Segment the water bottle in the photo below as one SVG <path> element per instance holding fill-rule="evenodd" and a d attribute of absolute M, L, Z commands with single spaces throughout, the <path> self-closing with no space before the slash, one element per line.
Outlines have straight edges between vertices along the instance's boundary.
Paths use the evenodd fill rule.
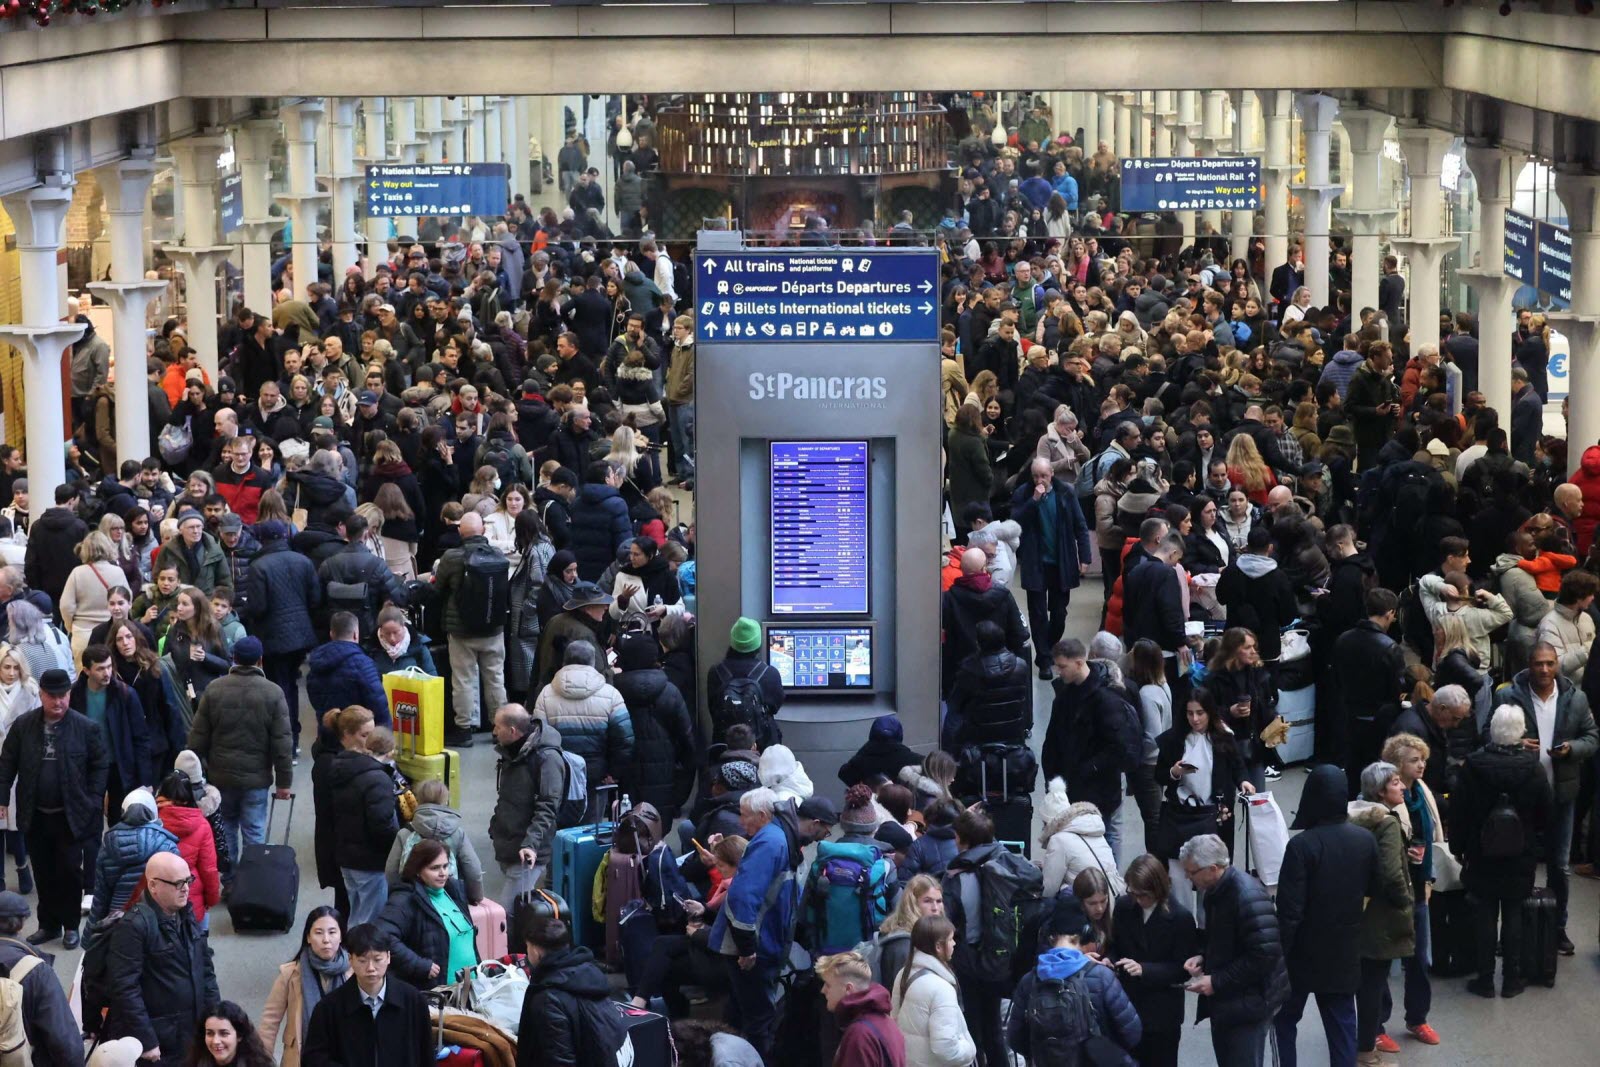
<path fill-rule="evenodd" d="M 619 822 L 630 812 L 632 807 L 631 800 L 628 794 L 623 794 L 619 809 L 618 820 Z"/>

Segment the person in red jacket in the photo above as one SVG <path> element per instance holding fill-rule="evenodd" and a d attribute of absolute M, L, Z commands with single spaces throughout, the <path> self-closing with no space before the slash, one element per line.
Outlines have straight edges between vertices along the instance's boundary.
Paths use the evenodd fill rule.
<path fill-rule="evenodd" d="M 245 436 L 236 436 L 225 447 L 224 456 L 226 461 L 213 471 L 216 492 L 226 500 L 231 511 L 238 515 L 248 525 L 257 523 L 260 500 L 264 492 L 274 487 L 275 481 L 272 475 L 255 464 L 252 454 L 256 438 Z"/>
<path fill-rule="evenodd" d="M 1600 445 L 1591 445 L 1583 452 L 1579 468 L 1570 478 L 1570 482 L 1582 491 L 1582 509 L 1573 522 L 1578 558 L 1587 558 L 1600 523 Z"/>
<path fill-rule="evenodd" d="M 906 1067 L 904 1037 L 890 1014 L 890 997 L 886 988 L 872 981 L 870 966 L 858 952 L 850 951 L 820 958 L 815 965 L 827 1008 L 836 1015 L 841 1034 L 832 1062 L 833 1067 Z"/>
<path fill-rule="evenodd" d="M 167 776 L 160 784 L 157 800 L 160 821 L 165 828 L 177 838 L 179 855 L 185 860 L 194 879 L 189 886 L 190 905 L 202 929 L 206 929 L 207 910 L 219 904 L 221 888 L 215 837 L 211 824 L 199 807 L 190 778 L 183 771 L 175 771 Z"/>

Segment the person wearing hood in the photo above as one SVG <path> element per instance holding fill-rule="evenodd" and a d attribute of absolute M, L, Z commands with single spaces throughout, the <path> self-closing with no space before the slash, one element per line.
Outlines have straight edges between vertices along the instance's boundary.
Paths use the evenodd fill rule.
<path fill-rule="evenodd" d="M 1405 785 L 1396 766 L 1380 761 L 1368 765 L 1360 772 L 1361 798 L 1348 802 L 1350 824 L 1369 831 L 1377 843 L 1378 857 L 1355 939 L 1360 959 L 1357 998 L 1357 1064 L 1375 1066 L 1380 1062 L 1376 1048 L 1390 970 L 1395 959 L 1409 959 L 1417 951 L 1413 918 L 1413 887 L 1409 864 L 1419 859 L 1424 847 L 1410 845 L 1399 812 L 1405 808 Z"/>
<path fill-rule="evenodd" d="M 985 619 L 976 625 L 976 650 L 961 661 L 947 698 L 948 708 L 941 734 L 941 747 L 953 754 L 969 743 L 1024 743 L 1033 725 L 1033 685 L 1028 660 L 1006 647 L 1006 634 L 999 624 Z M 910 757 L 905 765 L 921 761 L 907 750 Z M 888 777 L 898 778 L 898 769 Z"/>
<path fill-rule="evenodd" d="M 1245 548 L 1221 574 L 1216 587 L 1217 600 L 1228 609 L 1229 625 L 1248 628 L 1258 636 L 1261 658 L 1276 661 L 1281 653 L 1281 629 L 1299 615 L 1291 583 L 1272 556 L 1273 544 L 1271 531 L 1262 524 L 1250 528 Z"/>
<path fill-rule="evenodd" d="M 1040 765 L 1047 779 L 1059 777 L 1071 782 L 1080 800 L 1095 804 L 1107 824 L 1107 838 L 1115 854 L 1118 836 L 1115 830 L 1115 815 L 1122 801 L 1121 776 L 1125 754 L 1140 749 L 1140 741 L 1132 735 L 1134 716 L 1129 714 L 1124 698 L 1109 686 L 1105 665 L 1089 662 L 1088 651 L 1080 640 L 1068 638 L 1055 645 L 1053 657 L 1056 674 L 1052 711 L 1040 755 Z"/>
<path fill-rule="evenodd" d="M 1018 566 L 1021 587 L 1026 591 L 1034 656 L 1042 680 L 1050 677 L 1050 651 L 1064 632 L 1071 591 L 1087 571 L 1090 552 L 1089 530 L 1072 485 L 1054 476 L 1050 461 L 1035 457 L 1029 465 L 1030 481 L 1018 487 L 1012 498 L 1012 515 L 1022 529 Z"/>
<path fill-rule="evenodd" d="M 671 825 L 682 810 L 698 759 L 695 724 L 683 697 L 661 668 L 661 649 L 653 634 L 648 629 L 623 633 L 617 641 L 618 672 L 612 682 L 626 705 L 633 726 L 635 741 L 635 762 L 629 780 L 634 804 L 649 803 L 659 812 L 664 825 Z"/>
<path fill-rule="evenodd" d="M 607 780 L 626 782 L 632 773 L 636 750 L 633 720 L 621 694 L 595 666 L 601 658 L 596 645 L 586 640 L 573 640 L 562 651 L 562 665 L 539 694 L 532 713 L 559 730 L 566 750 L 586 759 L 588 781 L 598 784 Z"/>
<path fill-rule="evenodd" d="M 141 787 L 128 792 L 121 805 L 122 819 L 107 831 L 100 846 L 95 868 L 93 900 L 86 920 L 91 927 L 111 913 L 125 910 L 144 876 L 146 862 L 158 852 L 179 855 L 178 840 L 158 819 L 158 804 L 148 789 Z"/>
<path fill-rule="evenodd" d="M 799 904 L 800 884 L 797 877 L 803 845 L 794 804 L 782 801 L 773 790 L 763 787 L 747 791 L 740 800 L 740 821 L 749 841 L 712 929 L 709 944 L 723 956 L 732 995 L 728 1006 L 729 1022 L 739 1028 L 765 1059 L 770 1055 L 776 1012 L 773 992 L 780 969 L 787 962 Z"/>
<path fill-rule="evenodd" d="M 1065 783 L 1059 776 L 1049 780 L 1040 808 L 1042 827 L 1038 843 L 1046 850 L 1041 864 L 1044 876 L 1043 896 L 1052 899 L 1064 888 L 1070 888 L 1074 879 L 1084 870 L 1097 868 L 1106 876 L 1112 897 L 1120 895 L 1125 887 L 1105 835 L 1105 821 L 1094 803 L 1069 801 Z"/>
<path fill-rule="evenodd" d="M 986 569 L 987 557 L 980 548 L 970 547 L 962 553 L 960 561 L 961 574 L 941 597 L 941 629 L 943 636 L 941 663 L 941 691 L 949 696 L 955 683 L 959 666 L 971 656 L 983 654 L 977 638 L 977 629 L 985 623 L 994 624 L 1002 630 L 1004 639 L 1003 647 L 1016 656 L 1025 655 L 1029 638 L 1014 597 L 1005 587 L 996 585 Z M 1033 596 L 1030 592 L 1030 613 Z"/>
<path fill-rule="evenodd" d="M 193 783 L 186 772 L 179 770 L 167 775 L 161 782 L 156 798 L 161 825 L 176 838 L 178 851 L 195 877 L 189 891 L 190 906 L 203 930 L 207 929 L 207 911 L 221 901 L 221 886 L 216 835 L 200 804 L 204 796 L 204 786 Z"/>
<path fill-rule="evenodd" d="M 424 780 L 412 786 L 418 805 L 408 825 L 400 829 L 390 850 L 385 870 L 390 884 L 400 884 L 402 868 L 419 843 L 425 840 L 437 841 L 444 847 L 449 866 L 449 878 L 459 880 L 467 902 L 475 905 L 484 899 L 482 866 L 459 812 L 448 806 L 448 788 L 439 780 Z"/>
<path fill-rule="evenodd" d="M 815 962 L 826 1009 L 834 1016 L 840 1040 L 831 1062 L 834 1067 L 905 1067 L 909 1063 L 930 1063 L 934 1060 L 907 1060 L 907 1043 L 890 1011 L 891 1003 L 888 991 L 872 980 L 871 966 L 859 952 L 850 951 L 822 957 Z"/>
<path fill-rule="evenodd" d="M 761 751 L 758 764 L 758 774 L 760 785 L 773 791 L 780 802 L 788 801 L 797 805 L 811 798 L 814 792 L 814 787 L 802 764 L 798 760 L 791 749 L 781 744 L 771 744 Z"/>
<path fill-rule="evenodd" d="M 1569 477 L 1569 483 L 1580 489 L 1581 509 L 1572 522 L 1576 549 L 1580 558 L 1587 558 L 1600 526 L 1600 445 L 1591 445 L 1582 452 L 1578 469 Z"/>
<path fill-rule="evenodd" d="M 1280 1055 L 1293 1067 L 1296 1029 L 1308 998 L 1315 995 L 1332 1063 L 1350 1065 L 1356 1061 L 1356 1022 L 1355 997 L 1361 982 L 1359 939 L 1366 899 L 1376 894 L 1380 856 L 1374 835 L 1348 821 L 1346 776 L 1336 765 L 1315 766 L 1306 783 L 1292 828 L 1301 832 L 1290 838 L 1284 855 L 1277 892 L 1278 922 L 1290 980 L 1289 996 L 1276 1018 Z"/>
<path fill-rule="evenodd" d="M 1052 946 L 1040 956 L 1035 966 L 1019 981 L 1014 992 L 1005 1035 L 1011 1051 L 1030 1061 L 1035 1061 L 1034 1041 L 1056 1036 L 1037 1032 L 1030 1019 L 1031 1004 L 1045 983 L 1066 983 L 1079 985 L 1089 998 L 1095 1025 L 1102 1040 L 1092 1062 L 1133 1064 L 1132 1054 L 1144 1038 L 1144 1025 L 1111 967 L 1097 966 L 1095 960 L 1079 948 L 1093 939 L 1092 927 L 1081 903 L 1070 896 L 1057 899 L 1047 924 Z M 1088 1062 L 1089 1055 L 1085 1048 L 1076 1050 Z M 1219 1063 L 1235 1064 L 1234 1060 L 1224 1060 L 1219 1054 Z M 1121 1053 L 1120 1059 L 1113 1058 L 1116 1051 Z"/>
<path fill-rule="evenodd" d="M 874 785 L 881 779 L 897 781 L 901 767 L 920 765 L 922 757 L 904 743 L 904 728 L 898 717 L 892 713 L 875 718 L 870 728 L 868 740 L 839 768 L 838 777 L 846 787 L 859 783 Z"/>

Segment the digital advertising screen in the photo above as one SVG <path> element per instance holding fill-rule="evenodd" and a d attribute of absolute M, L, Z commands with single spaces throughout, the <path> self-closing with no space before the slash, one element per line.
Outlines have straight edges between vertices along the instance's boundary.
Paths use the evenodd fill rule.
<path fill-rule="evenodd" d="M 773 615 L 864 614 L 869 611 L 869 450 L 867 441 L 773 441 L 770 447 L 771 566 L 770 591 Z"/>
<path fill-rule="evenodd" d="M 773 627 L 767 629 L 767 661 L 778 672 L 784 687 L 796 689 L 869 689 L 872 685 L 872 629 L 867 627 Z"/>

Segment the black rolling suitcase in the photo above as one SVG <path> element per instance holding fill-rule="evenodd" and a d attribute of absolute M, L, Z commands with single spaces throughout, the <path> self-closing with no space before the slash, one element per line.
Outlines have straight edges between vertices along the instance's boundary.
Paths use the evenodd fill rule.
<path fill-rule="evenodd" d="M 282 844 L 276 845 L 268 843 L 244 845 L 237 863 L 227 905 L 235 930 L 285 932 L 292 928 L 297 912 L 299 872 L 295 851 L 288 843 L 295 799 L 291 793 Z M 269 805 L 267 824 L 268 841 L 276 802 L 275 797 Z"/>
<path fill-rule="evenodd" d="M 1433 893 L 1428 906 L 1431 942 L 1431 973 L 1439 977 L 1450 978 L 1468 976 L 1478 973 L 1473 928 L 1473 908 L 1464 889 Z"/>
<path fill-rule="evenodd" d="M 1561 932 L 1558 922 L 1557 903 L 1553 892 L 1544 888 L 1535 888 L 1523 904 L 1523 929 L 1522 978 L 1530 984 L 1537 983 L 1551 988 L 1555 985 L 1558 963 L 1558 951 Z"/>
<path fill-rule="evenodd" d="M 626 1027 L 633 1054 L 631 1062 L 634 1067 L 677 1067 L 676 1051 L 671 1038 L 666 1016 L 618 1002 L 615 1005 Z"/>
<path fill-rule="evenodd" d="M 993 822 L 996 841 L 1031 859 L 1033 810 L 1032 795 L 1037 779 L 1037 760 L 1026 744 L 995 743 L 968 747 L 962 750 L 956 786 L 968 785 L 963 795 L 973 794 L 967 802 L 981 799 L 985 812 Z"/>

